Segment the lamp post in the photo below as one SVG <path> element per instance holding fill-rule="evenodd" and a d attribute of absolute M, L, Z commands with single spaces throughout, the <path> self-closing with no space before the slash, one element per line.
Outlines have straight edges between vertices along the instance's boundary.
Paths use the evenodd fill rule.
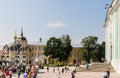
<path fill-rule="evenodd" d="M 39 45 L 37 45 L 36 55 L 35 60 L 35 61 L 38 65 L 40 60 L 39 57 Z M 38 43 L 41 42 L 42 42 L 42 38 L 40 38 Z"/>

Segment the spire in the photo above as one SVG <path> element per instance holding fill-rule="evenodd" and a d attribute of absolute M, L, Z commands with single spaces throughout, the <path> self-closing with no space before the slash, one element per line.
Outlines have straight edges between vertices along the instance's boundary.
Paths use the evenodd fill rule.
<path fill-rule="evenodd" d="M 21 28 L 21 37 L 23 37 L 23 28 Z"/>
<path fill-rule="evenodd" d="M 15 43 L 17 39 L 16 31 L 15 29 L 14 40 Z"/>

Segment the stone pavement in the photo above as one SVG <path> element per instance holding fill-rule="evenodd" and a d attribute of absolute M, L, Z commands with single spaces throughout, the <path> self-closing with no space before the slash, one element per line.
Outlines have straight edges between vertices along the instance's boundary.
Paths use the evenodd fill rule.
<path fill-rule="evenodd" d="M 53 71 L 53 67 L 50 67 L 50 69 L 48 73 L 46 68 L 42 69 L 40 69 L 38 74 L 37 77 L 38 78 L 71 78 L 71 71 L 75 69 L 75 67 L 70 67 L 69 66 L 70 70 L 65 72 L 65 73 L 59 75 L 57 69 L 58 68 L 54 68 L 57 70 L 54 72 Z M 75 78 L 104 78 L 102 76 L 103 72 L 78 72 L 75 74 Z M 111 72 L 110 78 L 120 78 L 120 74 L 113 72 Z M 17 75 L 16 74 L 12 75 L 15 76 L 12 78 L 17 78 Z M 22 74 L 20 78 L 23 78 L 23 76 Z M 60 70 L 62 69 L 61 67 Z"/>

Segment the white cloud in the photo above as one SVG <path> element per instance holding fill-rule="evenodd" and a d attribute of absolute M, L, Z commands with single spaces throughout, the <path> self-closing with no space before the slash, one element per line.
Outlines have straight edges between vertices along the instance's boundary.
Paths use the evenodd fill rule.
<path fill-rule="evenodd" d="M 59 27 L 63 27 L 65 25 L 61 22 L 50 22 L 46 24 L 48 27 L 56 28 Z"/>

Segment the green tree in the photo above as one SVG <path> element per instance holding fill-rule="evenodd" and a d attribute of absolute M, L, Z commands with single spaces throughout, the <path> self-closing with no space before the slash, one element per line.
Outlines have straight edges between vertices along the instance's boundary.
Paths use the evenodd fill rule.
<path fill-rule="evenodd" d="M 50 56 L 52 58 L 56 58 L 59 60 L 57 61 L 63 62 L 67 61 L 69 56 L 72 49 L 71 43 L 71 39 L 70 39 L 69 35 L 64 35 L 60 38 L 51 37 L 47 42 L 47 45 L 45 47 L 45 53 L 44 51 L 45 56 Z"/>
<path fill-rule="evenodd" d="M 72 51 L 71 39 L 70 39 L 69 35 L 64 35 L 60 38 L 62 42 L 62 51 L 60 53 L 59 57 L 59 61 L 64 61 L 62 62 L 67 61 L 71 51 Z"/>
<path fill-rule="evenodd" d="M 45 53 L 44 51 L 45 56 L 49 56 L 54 59 L 54 58 L 58 58 L 60 53 L 62 49 L 62 43 L 60 39 L 53 37 L 52 37 L 47 41 L 47 45 L 45 47 Z"/>
<path fill-rule="evenodd" d="M 100 58 L 105 58 L 105 42 L 103 41 L 99 46 L 97 49 L 98 51 L 97 55 L 98 61 L 100 61 L 101 63 L 102 59 Z"/>
<path fill-rule="evenodd" d="M 85 37 L 84 40 L 83 38 L 81 43 L 83 48 L 82 56 L 84 59 L 85 60 L 88 62 L 90 62 L 90 60 L 96 60 L 97 56 L 96 58 L 97 51 L 96 48 L 98 44 L 97 43 L 98 38 L 94 36 L 88 36 L 90 37 Z"/>
<path fill-rule="evenodd" d="M 102 49 L 101 50 L 102 57 L 105 58 L 105 42 L 103 41 L 101 45 Z"/>

